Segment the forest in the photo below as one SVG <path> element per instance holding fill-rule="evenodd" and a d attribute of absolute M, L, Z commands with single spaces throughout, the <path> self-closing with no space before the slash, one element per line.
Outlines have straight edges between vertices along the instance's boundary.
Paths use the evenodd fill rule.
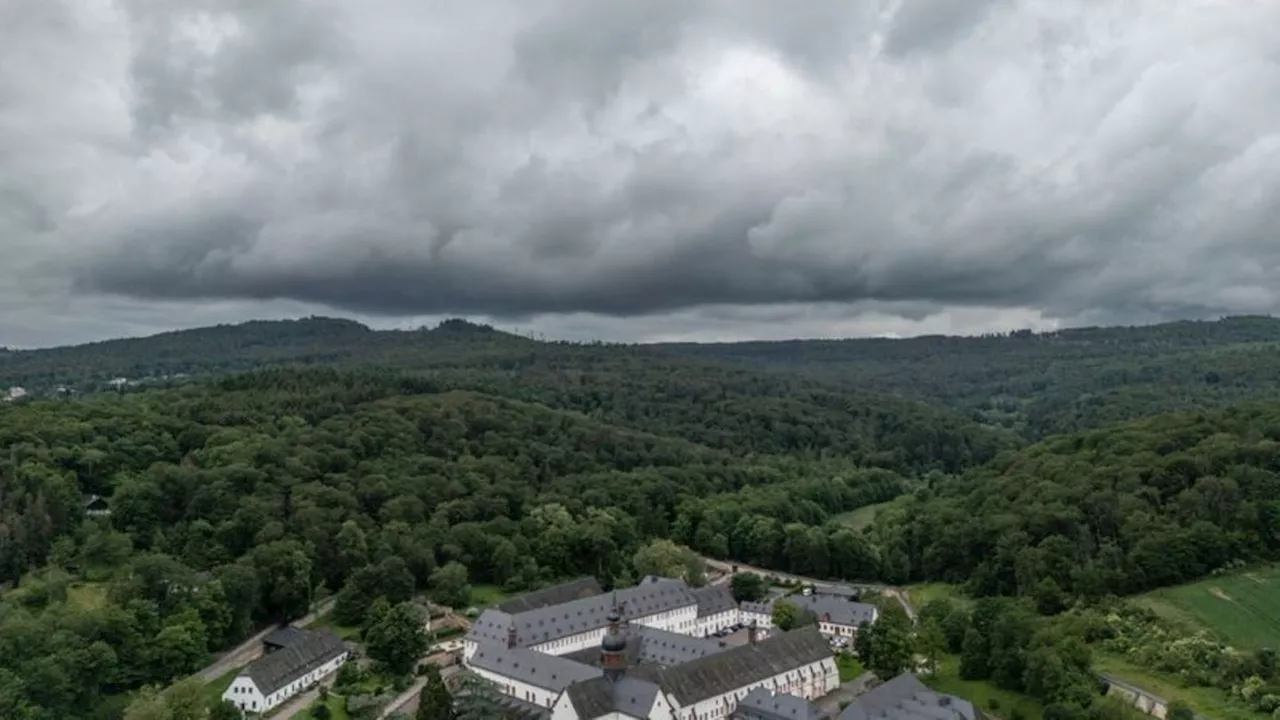
<path fill-rule="evenodd" d="M 381 598 L 395 603 L 422 592 L 445 604 L 464 603 L 470 584 L 516 591 L 583 574 L 621 585 L 637 577 L 637 552 L 665 539 L 705 555 L 816 577 L 891 583 L 947 581 L 991 602 L 955 621 L 947 608 L 935 611 L 950 650 L 961 653 L 970 627 L 989 645 L 993 616 L 1030 612 L 1017 639 L 1041 663 L 1067 663 L 1069 677 L 1033 680 L 1025 668 L 992 675 L 989 646 L 973 645 L 970 672 L 1053 701 L 1065 717 L 1083 717 L 1089 661 L 1072 639 L 1093 643 L 1116 598 L 1201 577 L 1227 566 L 1280 559 L 1280 399 L 1272 396 L 1275 321 L 1261 318 L 994 337 L 666 346 L 547 343 L 456 320 L 422 331 L 379 332 L 345 320 L 313 319 L 228 326 L 53 350 L 0 352 L 0 385 L 21 385 L 32 392 L 0 413 L 0 718 L 120 718 L 129 697 L 145 686 L 170 683 L 270 622 L 300 617 L 319 597 L 338 596 L 338 615 L 357 619 Z M 839 515 L 891 500 L 869 527 L 854 529 Z M 1256 698 L 1279 696 L 1278 679 L 1254 674 Z M 86 515 L 86 496 L 107 498 L 109 517 Z"/>

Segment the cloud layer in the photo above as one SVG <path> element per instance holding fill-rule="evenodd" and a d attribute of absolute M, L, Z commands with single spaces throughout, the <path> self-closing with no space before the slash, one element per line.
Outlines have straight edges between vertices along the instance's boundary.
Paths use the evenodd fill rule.
<path fill-rule="evenodd" d="M 1280 236 L 1280 3 L 1263 0 L 1103 0 L 1077 3 L 1046 0 L 815 2 L 785 7 L 771 0 L 436 0 L 114 0 L 0 3 L 0 241 L 11 269 L 0 281 L 0 304 L 27 312 L 22 328 L 51 307 L 114 296 L 135 307 L 234 307 L 268 314 L 291 303 L 316 304 L 374 317 L 467 314 L 504 318 L 669 315 L 695 319 L 793 312 L 804 317 L 985 313 L 1030 321 L 1120 320 L 1278 310 Z"/>

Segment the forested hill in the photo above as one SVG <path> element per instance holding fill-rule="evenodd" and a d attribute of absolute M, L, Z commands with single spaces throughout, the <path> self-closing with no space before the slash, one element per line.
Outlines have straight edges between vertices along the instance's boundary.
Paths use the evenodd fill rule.
<path fill-rule="evenodd" d="M 1280 404 L 1273 402 L 1220 411 L 1172 413 L 1104 429 L 1058 437 L 1001 458 L 961 478 L 948 478 L 920 491 L 877 527 L 882 549 L 901 556 L 909 578 L 964 582 L 978 595 L 1026 595 L 1035 597 L 1046 613 L 1062 609 L 1078 598 L 1095 599 L 1108 594 L 1125 594 L 1185 582 L 1232 564 L 1280 559 Z"/>
<path fill-rule="evenodd" d="M 1135 327 L 1085 328 L 1043 333 L 1026 331 L 979 337 L 930 336 L 905 339 L 810 340 L 716 344 L 671 344 L 658 347 L 674 355 L 721 360 L 817 378 L 830 383 L 917 398 L 945 405 L 985 423 L 1011 428 L 1030 438 L 1091 428 L 1172 410 L 1225 407 L 1244 400 L 1280 397 L 1280 319 L 1252 316 Z"/>
<path fill-rule="evenodd" d="M 879 570 L 869 542 L 829 519 L 841 512 L 895 497 L 911 480 L 893 470 L 864 467 L 837 452 L 742 453 L 685 438 L 692 416 L 669 410 L 661 393 L 628 398 L 624 411 L 606 397 L 595 404 L 591 416 L 384 372 L 313 369 L 264 370 L 162 389 L 11 404 L 0 411 L 0 587 L 0 659 L 0 717 L 25 720 L 118 719 L 129 690 L 185 675 L 268 621 L 298 617 L 321 592 L 338 592 L 337 617 L 358 626 L 379 596 L 396 603 L 426 590 L 439 602 L 466 607 L 469 583 L 486 583 L 517 591 L 569 576 L 592 574 L 606 583 L 629 583 L 637 577 L 635 554 L 653 540 L 672 536 L 694 513 L 712 512 L 728 529 L 695 537 L 703 551 L 747 557 L 806 572 L 873 579 Z M 887 447 L 903 469 L 948 463 L 893 447 L 887 435 L 859 437 L 860 425 L 827 428 L 836 447 Z M 108 497 L 110 518 L 86 517 L 85 494 Z M 610 422 L 632 411 L 660 434 Z M 702 418 L 708 428 L 732 420 L 732 412 L 717 416 L 713 404 Z M 735 403 L 734 387 L 703 379 Z M 783 411 L 766 405 L 753 418 Z"/>
<path fill-rule="evenodd" d="M 576 385 L 593 394 L 617 389 L 597 381 L 621 368 L 663 368 L 663 372 L 724 375 L 726 361 L 751 372 L 751 382 L 817 389 L 821 392 L 872 399 L 889 394 L 946 407 L 978 423 L 1010 429 L 1027 439 L 1091 428 L 1172 410 L 1225 407 L 1244 400 L 1280 397 L 1280 320 L 1266 317 L 1235 317 L 1213 322 L 1179 322 L 1143 327 L 1086 328 L 1047 333 L 1017 332 L 1000 336 L 829 340 L 636 346 L 542 342 L 459 320 L 448 321 L 430 330 L 376 331 L 351 321 L 326 318 L 246 323 L 62 348 L 0 353 L 0 387 L 18 385 L 40 395 L 62 386 L 84 391 L 100 389 L 116 378 L 144 384 L 189 375 L 235 372 L 278 365 L 378 366 L 422 372 L 485 372 L 495 379 L 533 373 L 560 376 L 553 384 L 563 389 Z M 575 410 L 593 401 L 580 395 Z M 760 371 L 769 371 L 775 379 L 761 379 Z"/>

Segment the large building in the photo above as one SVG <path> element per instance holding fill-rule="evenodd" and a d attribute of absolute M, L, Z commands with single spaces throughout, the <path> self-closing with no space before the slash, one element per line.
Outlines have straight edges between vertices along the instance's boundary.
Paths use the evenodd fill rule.
<path fill-rule="evenodd" d="M 672 720 L 705 720 L 728 718 L 742 705 L 745 713 L 758 701 L 757 714 L 740 717 L 766 717 L 770 707 L 793 709 L 806 700 L 821 697 L 839 686 L 838 672 L 828 638 L 816 627 L 764 636 L 772 617 L 770 605 L 751 605 L 746 613 L 725 586 L 691 588 L 682 581 L 650 576 L 634 587 L 604 593 L 583 580 L 537 593 L 535 597 L 483 612 L 464 642 L 464 661 L 472 672 L 493 682 L 506 696 L 524 709 L 537 708 L 554 720 L 665 718 Z M 746 643 L 735 645 L 719 636 L 747 624 Z M 755 618 L 769 615 L 765 629 Z"/>
<path fill-rule="evenodd" d="M 972 703 L 956 696 L 936 692 L 928 688 L 914 674 L 904 673 L 857 697 L 839 716 L 838 720 L 976 720 L 980 717 Z"/>
<path fill-rule="evenodd" d="M 327 631 L 313 631 L 290 627 L 269 634 L 264 640 L 265 654 L 244 668 L 221 696 L 245 713 L 265 714 L 290 698 L 312 686 L 339 668 L 349 658 L 349 650 L 337 636 Z"/>

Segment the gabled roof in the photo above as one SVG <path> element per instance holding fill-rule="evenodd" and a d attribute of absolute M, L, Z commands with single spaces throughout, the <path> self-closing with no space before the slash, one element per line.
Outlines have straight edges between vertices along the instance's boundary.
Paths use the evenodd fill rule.
<path fill-rule="evenodd" d="M 739 608 L 734 598 L 731 591 L 727 586 L 708 586 L 690 590 L 697 604 L 697 616 L 701 618 Z"/>
<path fill-rule="evenodd" d="M 758 643 L 739 646 L 714 655 L 691 661 L 662 671 L 658 681 L 665 691 L 676 698 L 682 706 L 687 706 L 705 699 L 728 693 L 736 689 L 833 657 L 833 653 L 827 641 L 814 626 L 810 626 L 797 630 L 776 634 Z"/>
<path fill-rule="evenodd" d="M 972 703 L 957 697 L 936 692 L 926 687 L 914 674 L 904 673 L 865 693 L 854 700 L 840 715 L 838 720 L 977 720 L 978 715 Z"/>
<path fill-rule="evenodd" d="M 519 596 L 497 606 L 499 611 L 509 614 L 516 614 L 550 606 L 557 605 L 574 600 L 600 595 L 604 592 L 598 581 L 593 577 L 582 577 L 567 582 Z"/>
<path fill-rule="evenodd" d="M 688 636 L 660 629 L 632 624 L 627 631 L 628 640 L 625 655 L 629 668 L 641 664 L 656 666 L 660 668 L 672 666 L 725 651 L 728 645 L 716 639 Z M 598 665 L 600 653 L 598 645 L 568 653 L 562 657 L 584 664 Z"/>
<path fill-rule="evenodd" d="M 305 639 L 309 635 L 308 631 L 292 626 L 284 626 L 273 631 L 263 638 L 263 644 L 282 648 L 291 646 Z"/>
<path fill-rule="evenodd" d="M 510 613 L 494 609 L 486 610 L 475 622 L 468 638 L 476 642 L 487 642 L 507 645 L 509 628 L 516 628 L 516 646 L 527 647 L 603 628 L 608 624 L 607 619 L 616 602 L 622 609 L 623 617 L 634 620 L 657 613 L 695 605 L 696 601 L 684 581 L 648 576 L 634 587 L 517 613 Z"/>
<path fill-rule="evenodd" d="M 248 676 L 263 695 L 269 695 L 300 677 L 346 652 L 347 648 L 337 636 L 327 631 L 298 630 L 304 635 L 288 646 L 263 656 L 246 667 L 239 675 Z"/>
<path fill-rule="evenodd" d="M 773 691 L 759 686 L 739 700 L 735 711 L 731 717 L 735 720 L 826 720 L 827 715 L 814 705 L 806 700 L 797 696 Z"/>
<path fill-rule="evenodd" d="M 561 657 L 542 653 L 526 648 L 508 648 L 504 645 L 483 644 L 478 646 L 469 662 L 471 666 L 488 671 L 547 690 L 558 692 L 572 684 L 601 676 L 601 669 Z"/>
<path fill-rule="evenodd" d="M 838 596 L 813 594 L 809 596 L 789 596 L 782 600 L 791 603 L 803 610 L 809 610 L 825 621 L 841 625 L 856 626 L 863 622 L 874 623 L 879 611 L 874 605 L 852 601 Z"/>
<path fill-rule="evenodd" d="M 602 677 L 588 682 L 575 684 L 568 689 L 569 698 L 579 717 L 591 719 L 598 718 L 617 712 L 632 718 L 647 718 L 660 689 L 653 681 L 646 678 L 627 675 L 615 682 Z"/>

